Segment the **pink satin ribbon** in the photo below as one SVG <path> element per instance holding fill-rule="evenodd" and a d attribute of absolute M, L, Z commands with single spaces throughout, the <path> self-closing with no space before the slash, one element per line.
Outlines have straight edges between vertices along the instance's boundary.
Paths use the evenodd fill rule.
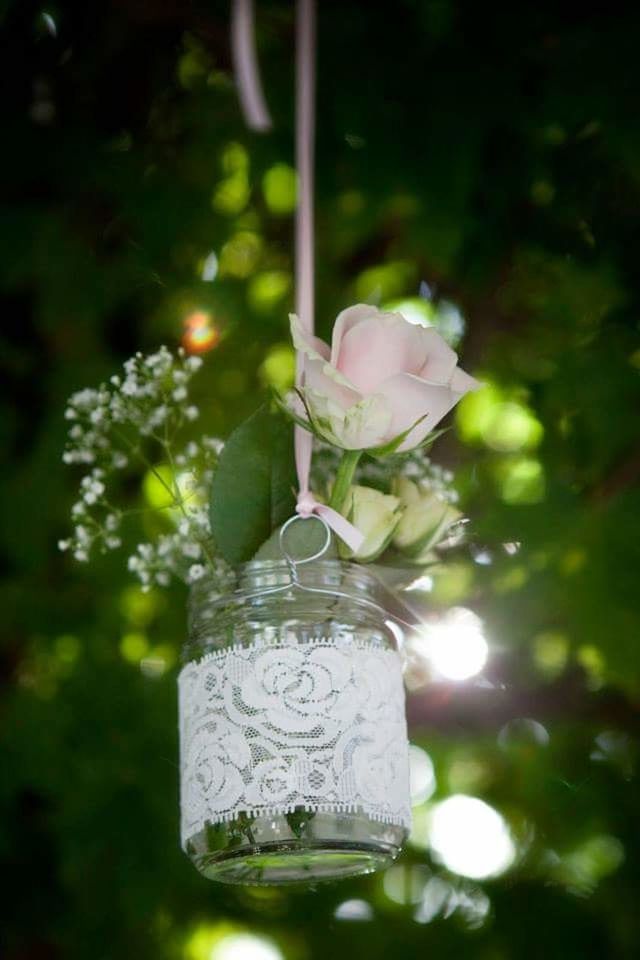
<path fill-rule="evenodd" d="M 315 84 L 315 37 L 316 19 L 315 0 L 298 0 L 296 15 L 296 164 L 298 176 L 298 199 L 295 222 L 295 262 L 296 312 L 303 326 L 312 334 L 314 329 L 314 204 Z M 234 0 L 233 31 L 234 64 L 242 106 L 247 123 L 253 129 L 262 130 L 270 128 L 270 121 L 260 83 L 255 51 L 253 10 L 251 0 Z M 317 514 L 355 553 L 365 539 L 359 530 L 336 510 L 318 501 L 310 490 L 309 483 L 313 441 L 311 433 L 296 424 L 294 430 L 295 458 L 299 488 L 296 511 L 303 519 Z M 296 382 L 300 387 L 303 382 L 303 356 L 299 351 L 296 358 Z"/>
<path fill-rule="evenodd" d="M 231 33 L 231 45 L 234 73 L 238 89 L 238 93 L 245 121 L 250 129 L 263 132 L 271 129 L 272 122 L 261 85 L 255 43 L 253 0 L 234 0 L 232 12 Z"/>

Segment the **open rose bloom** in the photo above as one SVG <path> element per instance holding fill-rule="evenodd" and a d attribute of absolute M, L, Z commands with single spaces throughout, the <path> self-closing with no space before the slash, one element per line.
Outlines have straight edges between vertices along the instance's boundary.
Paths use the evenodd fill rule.
<path fill-rule="evenodd" d="M 374 306 L 359 303 L 339 313 L 334 325 L 331 348 L 321 340 L 306 332 L 297 316 L 290 315 L 293 343 L 303 356 L 303 383 L 301 392 L 312 429 L 330 443 L 348 450 L 381 449 L 397 443 L 394 449 L 403 452 L 419 446 L 442 419 L 466 393 L 479 387 L 479 383 L 457 366 L 458 357 L 436 330 L 409 323 L 400 313 L 381 312 Z"/>

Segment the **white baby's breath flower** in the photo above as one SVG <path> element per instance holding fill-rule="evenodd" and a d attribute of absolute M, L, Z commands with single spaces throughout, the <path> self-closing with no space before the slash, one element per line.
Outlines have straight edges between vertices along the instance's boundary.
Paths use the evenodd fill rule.
<path fill-rule="evenodd" d="M 202 364 L 201 358 L 189 358 L 181 348 L 174 355 L 164 346 L 145 357 L 140 352 L 124 363 L 122 374 L 115 374 L 97 389 L 88 388 L 74 392 L 67 405 L 64 416 L 70 423 L 67 445 L 62 458 L 66 464 L 86 467 L 80 482 L 79 494 L 70 511 L 75 524 L 71 537 L 61 540 L 59 546 L 84 563 L 95 550 L 103 552 L 121 547 L 120 527 L 123 513 L 111 505 L 111 479 L 115 472 L 145 460 L 171 462 L 181 470 L 171 481 L 176 490 L 176 506 L 188 514 L 175 529 L 160 533 L 152 542 L 139 544 L 134 554 L 128 558 L 127 567 L 146 591 L 154 585 L 167 586 L 173 576 L 189 581 L 208 565 L 214 570 L 219 562 L 213 558 L 207 506 L 208 486 L 223 443 L 216 438 L 204 437 L 176 449 L 174 438 L 185 424 L 198 418 L 198 408 L 189 402 L 189 381 Z M 163 512 L 163 522 L 174 522 L 173 512 Z M 160 454 L 150 449 L 153 444 L 161 444 Z"/>
<path fill-rule="evenodd" d="M 189 568 L 188 575 L 188 582 L 193 583 L 197 581 L 203 577 L 205 573 L 205 567 L 201 564 L 194 564 Z"/>

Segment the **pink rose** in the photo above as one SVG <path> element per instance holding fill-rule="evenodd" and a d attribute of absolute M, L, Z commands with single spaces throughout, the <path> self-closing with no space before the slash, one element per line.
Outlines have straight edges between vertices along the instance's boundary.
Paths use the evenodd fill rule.
<path fill-rule="evenodd" d="M 457 366 L 457 356 L 435 329 L 409 323 L 400 313 L 381 312 L 374 306 L 359 304 L 343 310 L 338 316 L 334 325 L 331 349 L 322 341 L 306 332 L 296 315 L 290 315 L 293 344 L 304 356 L 303 397 L 314 431 L 331 443 L 341 448 L 355 450 L 385 447 L 408 430 L 409 432 L 396 449 L 401 452 L 417 447 L 466 393 L 479 387 L 479 383 Z"/>

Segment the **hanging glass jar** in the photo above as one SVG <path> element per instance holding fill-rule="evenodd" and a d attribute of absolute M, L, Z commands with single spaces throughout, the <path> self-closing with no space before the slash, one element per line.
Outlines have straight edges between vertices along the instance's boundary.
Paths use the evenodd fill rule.
<path fill-rule="evenodd" d="M 395 638 L 377 594 L 377 582 L 364 566 L 323 559 L 294 569 L 285 561 L 256 561 L 239 568 L 236 588 L 223 594 L 205 577 L 192 587 L 189 610 L 189 629 L 179 681 L 181 769 L 181 836 L 183 849 L 206 877 L 232 883 L 268 884 L 331 879 L 365 873 L 387 866 L 398 854 L 410 826 L 407 738 L 401 665 Z"/>

